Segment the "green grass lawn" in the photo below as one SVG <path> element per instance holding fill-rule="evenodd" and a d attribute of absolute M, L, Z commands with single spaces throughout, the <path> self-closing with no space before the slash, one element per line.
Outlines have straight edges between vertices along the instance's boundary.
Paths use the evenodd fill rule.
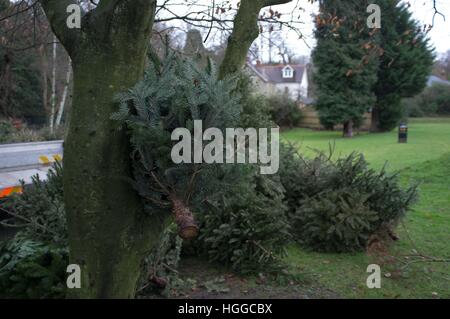
<path fill-rule="evenodd" d="M 388 162 L 388 168 L 392 170 L 404 169 L 424 162 L 430 160 L 437 160 L 443 155 L 450 152 L 450 119 L 418 119 L 412 121 L 409 125 L 409 140 L 407 144 L 399 144 L 397 141 L 397 131 L 386 133 L 377 134 L 361 133 L 350 139 L 344 139 L 341 132 L 334 131 L 315 131 L 307 129 L 296 129 L 282 133 L 282 138 L 291 142 L 298 144 L 301 152 L 307 156 L 313 155 L 315 149 L 328 152 L 330 145 L 334 145 L 335 149 L 334 157 L 357 151 L 362 152 L 370 162 L 373 167 L 378 168 L 382 167 L 387 160 Z"/>
<path fill-rule="evenodd" d="M 366 285 L 367 265 L 375 262 L 364 253 L 354 254 L 328 254 L 308 252 L 294 245 L 289 247 L 287 260 L 291 267 L 293 273 L 302 273 L 308 275 L 310 279 L 335 291 L 344 297 L 383 298 L 450 298 L 450 267 L 448 261 L 450 257 L 450 119 L 418 119 L 410 122 L 409 140 L 408 144 L 397 144 L 397 132 L 378 134 L 363 133 L 351 139 L 342 139 L 339 132 L 321 132 L 304 129 L 295 129 L 282 134 L 283 138 L 291 142 L 301 143 L 300 152 L 308 156 L 314 155 L 312 149 L 328 150 L 330 142 L 335 145 L 335 156 L 347 154 L 356 151 L 363 153 L 374 168 L 381 168 L 387 160 L 389 170 L 400 170 L 402 183 L 420 182 L 420 199 L 405 219 L 404 226 L 399 228 L 400 241 L 391 249 L 390 254 L 404 262 L 412 261 L 405 256 L 420 253 L 438 260 L 443 258 L 446 262 L 420 260 L 403 269 L 398 263 L 382 266 L 383 277 L 381 289 L 368 289 Z"/>

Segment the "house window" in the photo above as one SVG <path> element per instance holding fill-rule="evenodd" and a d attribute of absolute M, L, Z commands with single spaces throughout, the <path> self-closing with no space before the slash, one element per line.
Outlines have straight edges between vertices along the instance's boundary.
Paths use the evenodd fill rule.
<path fill-rule="evenodd" d="M 293 78 L 293 75 L 294 71 L 292 67 L 288 66 L 287 65 L 284 69 L 283 67 L 282 73 L 283 71 L 283 78 Z"/>

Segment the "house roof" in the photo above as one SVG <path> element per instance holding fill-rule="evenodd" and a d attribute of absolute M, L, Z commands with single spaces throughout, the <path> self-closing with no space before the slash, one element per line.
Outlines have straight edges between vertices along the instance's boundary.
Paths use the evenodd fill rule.
<path fill-rule="evenodd" d="M 263 64 L 252 65 L 251 63 L 247 63 L 250 69 L 265 82 L 276 83 L 301 83 L 306 66 L 298 64 L 290 64 L 289 66 L 294 70 L 294 74 L 293 78 L 283 78 L 282 72 L 286 65 L 282 64 L 273 65 Z"/>
<path fill-rule="evenodd" d="M 450 81 L 446 81 L 436 76 L 433 75 L 428 78 L 427 86 L 431 86 L 435 84 L 441 84 L 450 85 Z"/>

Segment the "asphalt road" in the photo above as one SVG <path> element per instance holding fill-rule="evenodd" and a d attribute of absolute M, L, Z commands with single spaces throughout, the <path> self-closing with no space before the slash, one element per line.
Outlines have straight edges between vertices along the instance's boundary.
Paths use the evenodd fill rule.
<path fill-rule="evenodd" d="M 0 145 L 0 191 L 3 189 L 20 185 L 20 180 L 24 180 L 27 185 L 31 180 L 31 176 L 38 174 L 45 181 L 46 173 L 53 162 L 57 159 L 61 159 L 63 152 L 63 141 L 51 141 L 49 142 L 23 143 Z"/>

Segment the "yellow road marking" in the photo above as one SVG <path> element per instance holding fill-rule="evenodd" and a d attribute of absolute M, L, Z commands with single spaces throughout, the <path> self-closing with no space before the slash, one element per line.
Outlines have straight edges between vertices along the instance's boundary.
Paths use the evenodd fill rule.
<path fill-rule="evenodd" d="M 45 165 L 49 165 L 51 163 L 47 156 L 40 156 L 39 159 L 40 163 L 41 163 Z"/>

